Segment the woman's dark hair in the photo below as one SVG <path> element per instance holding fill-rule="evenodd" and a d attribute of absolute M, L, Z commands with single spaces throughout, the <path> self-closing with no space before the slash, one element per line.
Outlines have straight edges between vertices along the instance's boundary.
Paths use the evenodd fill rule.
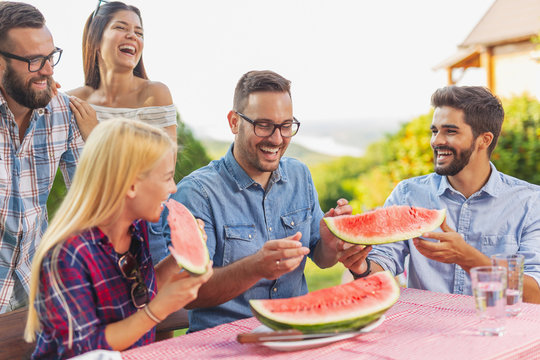
<path fill-rule="evenodd" d="M 132 11 L 138 16 L 142 24 L 142 20 L 139 9 L 131 5 L 127 5 L 122 2 L 115 1 L 103 4 L 92 13 L 87 20 L 84 28 L 82 45 L 83 55 L 83 65 L 85 80 L 85 85 L 89 86 L 95 89 L 99 88 L 100 80 L 100 76 L 98 60 L 98 51 L 103 35 L 105 29 L 112 19 L 115 13 L 122 10 Z M 148 79 L 141 54 L 140 61 L 133 70 L 133 74 L 138 77 L 144 79 Z"/>

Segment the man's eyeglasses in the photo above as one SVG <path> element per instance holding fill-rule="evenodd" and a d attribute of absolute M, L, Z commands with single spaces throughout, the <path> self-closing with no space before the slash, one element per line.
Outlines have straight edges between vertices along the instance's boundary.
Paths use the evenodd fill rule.
<path fill-rule="evenodd" d="M 23 57 L 6 52 L 0 51 L 1 55 L 7 58 L 25 62 L 28 64 L 28 72 L 37 72 L 41 70 L 44 66 L 47 61 L 51 64 L 52 67 L 56 66 L 60 60 L 63 50 L 57 47 L 56 46 L 55 50 L 46 56 L 38 56 L 30 58 Z"/>
<path fill-rule="evenodd" d="M 288 120 L 280 124 L 276 124 L 270 121 L 258 120 L 253 120 L 249 118 L 240 112 L 236 112 L 239 116 L 253 125 L 255 135 L 259 137 L 267 137 L 272 136 L 276 129 L 279 129 L 281 136 L 285 138 L 289 138 L 297 134 L 300 124 L 300 123 L 297 119 L 293 117 L 293 121 Z"/>
<path fill-rule="evenodd" d="M 100 7 L 101 7 L 102 3 L 109 3 L 109 1 L 105 0 L 98 0 L 97 5 L 93 13 L 92 14 L 92 20 L 94 19 L 98 12 Z"/>
<path fill-rule="evenodd" d="M 131 298 L 134 306 L 138 309 L 145 307 L 149 301 L 149 292 L 147 287 L 142 278 L 138 262 L 129 251 L 118 259 L 118 265 L 120 269 L 122 274 L 126 279 L 131 280 L 137 280 L 132 284 L 131 291 Z"/>

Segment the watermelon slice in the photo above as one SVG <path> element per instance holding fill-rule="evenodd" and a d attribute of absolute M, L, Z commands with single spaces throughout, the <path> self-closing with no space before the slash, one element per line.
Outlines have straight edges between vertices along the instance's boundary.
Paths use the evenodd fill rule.
<path fill-rule="evenodd" d="M 379 318 L 398 300 L 400 293 L 399 287 L 391 273 L 384 271 L 344 284 L 312 292 L 302 296 L 284 299 L 258 300 L 250 300 L 251 310 L 260 322 L 275 330 L 290 329 L 297 329 L 305 333 L 330 332 L 336 332 L 359 329 L 373 322 Z"/>
<path fill-rule="evenodd" d="M 167 219 L 170 227 L 172 247 L 169 247 L 170 252 L 177 262 L 179 266 L 194 274 L 204 274 L 209 261 L 209 253 L 202 233 L 195 218 L 187 208 L 182 204 L 170 198 L 166 203 L 169 213 Z"/>
<path fill-rule="evenodd" d="M 337 237 L 349 243 L 368 245 L 374 245 L 394 242 L 411 239 L 438 228 L 442 223 L 446 215 L 446 209 L 438 210 L 432 210 L 423 208 L 406 206 L 392 206 L 381 208 L 357 215 L 347 215 L 324 218 L 329 230 Z"/>

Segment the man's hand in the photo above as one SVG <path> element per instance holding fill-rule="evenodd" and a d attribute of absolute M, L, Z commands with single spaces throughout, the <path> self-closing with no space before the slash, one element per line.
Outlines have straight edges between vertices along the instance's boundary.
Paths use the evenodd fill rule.
<path fill-rule="evenodd" d="M 372 248 L 371 246 L 358 245 L 348 244 L 344 244 L 339 261 L 347 268 L 355 273 L 359 274 L 363 274 L 367 269 L 367 265 L 365 260 Z"/>
<path fill-rule="evenodd" d="M 434 242 L 417 238 L 413 239 L 414 245 L 421 254 L 430 259 L 444 263 L 451 263 L 459 265 L 467 272 L 474 266 L 490 265 L 491 263 L 488 257 L 472 246 L 466 243 L 461 235 L 447 225 L 445 219 L 441 225 L 442 232 L 430 232 L 423 234 L 423 237 L 438 240 L 438 242 Z"/>
<path fill-rule="evenodd" d="M 324 220 L 321 220 L 320 225 L 320 231 L 321 239 L 324 243 L 325 247 L 329 247 L 335 251 L 341 251 L 343 248 L 343 241 L 338 238 L 330 232 Z M 325 213 L 324 217 L 331 217 L 345 215 L 352 215 L 352 207 L 348 203 L 347 199 L 338 199 L 336 208 L 331 208 L 329 211 Z"/>
<path fill-rule="evenodd" d="M 299 266 L 305 255 L 309 254 L 309 249 L 305 247 L 299 241 L 302 235 L 299 231 L 294 235 L 283 239 L 271 240 L 265 243 L 263 247 L 255 254 L 256 258 L 256 267 L 251 270 L 257 273 L 263 278 L 271 280 L 277 279 L 278 277 L 295 269 Z"/>

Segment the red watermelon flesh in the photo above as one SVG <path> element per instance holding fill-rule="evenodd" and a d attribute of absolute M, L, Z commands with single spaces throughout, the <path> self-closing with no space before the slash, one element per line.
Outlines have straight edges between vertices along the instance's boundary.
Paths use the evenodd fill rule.
<path fill-rule="evenodd" d="M 172 247 L 169 247 L 171 253 L 179 265 L 191 273 L 196 274 L 204 274 L 209 261 L 209 255 L 206 243 L 196 220 L 189 210 L 182 204 L 170 198 L 166 203 L 169 213 L 167 219 L 170 227 Z"/>
<path fill-rule="evenodd" d="M 376 273 L 367 277 L 348 283 L 312 292 L 302 296 L 284 299 L 258 300 L 250 300 L 250 304 L 254 314 L 261 322 L 275 330 L 293 328 L 306 332 L 341 331 L 360 328 L 376 320 L 398 300 L 400 292 L 399 287 L 391 274 L 385 271 Z"/>
<path fill-rule="evenodd" d="M 343 240 L 350 243 L 368 245 L 374 245 L 405 240 L 421 236 L 423 233 L 431 231 L 439 227 L 442 223 L 446 214 L 446 209 L 434 210 L 417 207 L 405 206 L 394 206 L 382 208 L 356 215 L 348 215 L 332 217 L 325 217 L 324 219 L 329 229 L 334 235 Z"/>

